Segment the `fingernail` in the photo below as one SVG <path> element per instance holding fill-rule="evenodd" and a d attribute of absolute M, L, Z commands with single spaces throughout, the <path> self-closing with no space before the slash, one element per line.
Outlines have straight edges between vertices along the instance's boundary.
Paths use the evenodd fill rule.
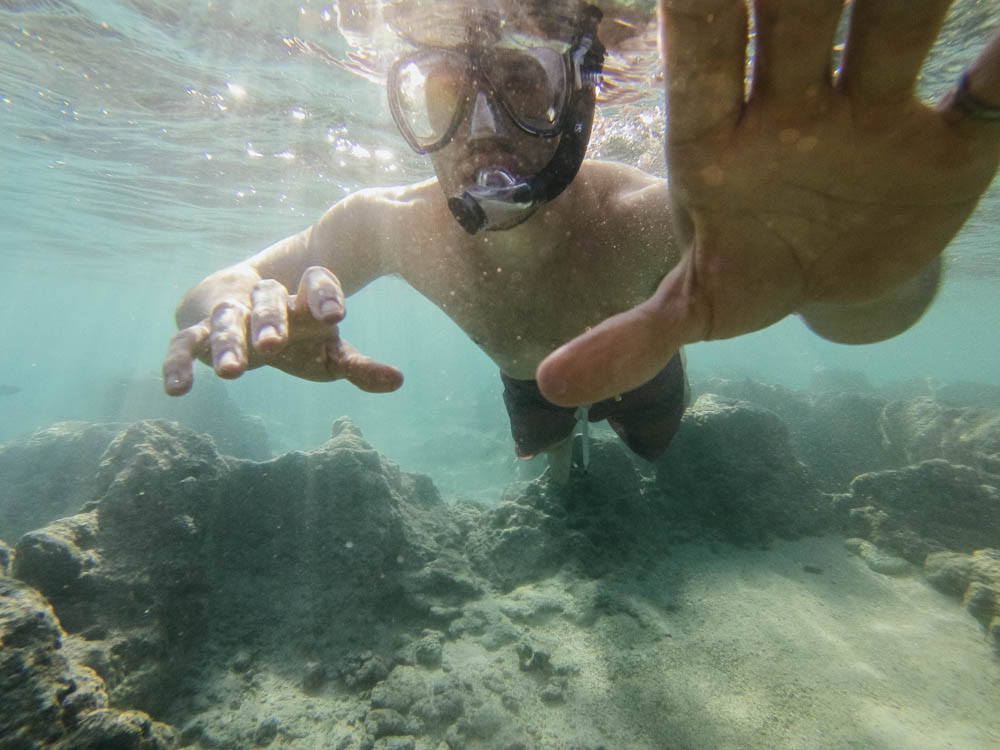
<path fill-rule="evenodd" d="M 279 334 L 277 328 L 272 325 L 266 325 L 258 331 L 258 336 L 257 338 L 258 342 L 265 341 L 265 340 L 279 338 Z"/>
<path fill-rule="evenodd" d="M 340 313 L 341 306 L 338 301 L 333 299 L 329 299 L 322 302 L 320 306 L 320 314 L 324 317 Z"/>
<path fill-rule="evenodd" d="M 227 351 L 220 355 L 218 362 L 218 369 L 223 370 L 238 367 L 239 365 L 239 359 L 235 353 L 231 351 Z"/>

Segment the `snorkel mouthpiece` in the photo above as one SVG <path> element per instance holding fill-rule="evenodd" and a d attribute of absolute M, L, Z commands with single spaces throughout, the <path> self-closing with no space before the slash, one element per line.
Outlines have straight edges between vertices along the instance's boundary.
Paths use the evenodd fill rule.
<path fill-rule="evenodd" d="M 482 168 L 476 174 L 475 184 L 469 187 L 459 196 L 449 198 L 448 205 L 455 218 L 467 233 L 475 234 L 484 229 L 509 227 L 513 221 L 523 220 L 533 204 L 531 186 L 527 181 L 515 179 L 505 168 Z"/>

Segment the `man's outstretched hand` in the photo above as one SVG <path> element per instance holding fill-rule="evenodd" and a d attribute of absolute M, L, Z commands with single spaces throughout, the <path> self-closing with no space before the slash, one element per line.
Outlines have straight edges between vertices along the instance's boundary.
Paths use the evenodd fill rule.
<path fill-rule="evenodd" d="M 396 390 L 402 385 L 403 375 L 399 370 L 362 354 L 339 335 L 339 325 L 346 313 L 345 297 L 338 278 L 326 268 L 312 265 L 303 272 L 296 295 L 290 295 L 285 287 L 273 279 L 262 279 L 248 267 L 227 269 L 208 278 L 186 297 L 179 316 L 186 325 L 173 336 L 163 366 L 164 387 L 168 395 L 179 396 L 188 392 L 193 384 L 195 359 L 200 359 L 211 365 L 218 376 L 229 379 L 237 378 L 249 369 L 269 365 L 301 378 L 321 382 L 344 379 L 365 391 L 382 393 Z"/>
<path fill-rule="evenodd" d="M 667 158 L 674 227 L 685 255 L 649 300 L 604 322 L 550 354 L 536 372 L 544 396 L 563 405 L 590 403 L 635 388 L 653 377 L 684 343 L 737 336 L 763 328 L 796 311 L 824 337 L 855 344 L 887 338 L 911 325 L 930 302 L 936 285 L 939 255 L 966 220 L 995 175 L 1000 157 L 1000 122 L 970 117 L 951 93 L 934 109 L 915 99 L 915 82 L 949 5 L 948 0 L 855 0 L 841 67 L 836 77 L 831 73 L 834 39 L 843 0 L 754 0 L 756 47 L 749 96 L 744 85 L 748 24 L 743 0 L 661 0 L 661 28 L 667 79 Z M 968 70 L 969 91 L 981 102 L 1000 108 L 1000 35 Z"/>

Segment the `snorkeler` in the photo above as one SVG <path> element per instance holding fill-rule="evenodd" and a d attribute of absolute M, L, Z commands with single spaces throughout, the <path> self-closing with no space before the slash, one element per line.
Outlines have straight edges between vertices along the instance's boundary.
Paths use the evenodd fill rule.
<path fill-rule="evenodd" d="M 388 75 L 390 110 L 407 143 L 430 159 L 438 178 L 409 186 L 362 190 L 337 203 L 314 226 L 206 279 L 186 296 L 176 314 L 181 330 L 172 342 L 164 370 L 167 392 L 180 395 L 191 387 L 193 358 L 209 357 L 219 375 L 234 378 L 250 367 L 268 364 L 305 379 L 324 380 L 343 378 L 368 391 L 391 391 L 403 383 L 400 371 L 362 356 L 336 333 L 345 311 L 344 298 L 381 275 L 398 274 L 452 318 L 499 365 L 518 456 L 547 452 L 558 479 L 568 474 L 575 409 L 555 406 L 541 397 L 532 379 L 542 357 L 589 327 L 644 300 L 679 259 L 671 242 L 665 182 L 623 165 L 585 160 L 604 53 L 596 30 L 602 14 L 591 5 L 576 5 L 569 20 L 540 32 L 534 16 L 468 10 L 452 28 L 397 17 L 397 33 L 407 46 Z M 648 459 L 663 452 L 680 420 L 686 391 L 679 355 L 643 386 L 592 407 L 594 418 L 607 419 L 632 449 Z"/>
<path fill-rule="evenodd" d="M 450 316 L 499 367 L 519 456 L 547 451 L 556 479 L 567 476 L 575 406 L 590 403 L 590 419 L 605 418 L 635 452 L 652 459 L 666 447 L 683 411 L 685 392 L 679 349 L 682 343 L 757 330 L 796 310 L 821 336 L 851 342 L 885 339 L 911 326 L 931 302 L 938 284 L 940 251 L 974 207 L 996 170 L 1000 127 L 965 111 L 960 102 L 1000 101 L 999 53 L 970 68 L 966 95 L 936 113 L 913 100 L 913 81 L 948 3 L 856 0 L 844 66 L 834 86 L 828 61 L 842 0 L 756 2 L 757 50 L 752 97 L 743 99 L 743 61 L 747 35 L 743 0 L 665 0 L 661 4 L 668 83 L 670 184 L 622 164 L 584 160 L 602 59 L 597 8 L 578 3 L 566 23 L 542 25 L 512 1 L 496 16 L 473 1 L 448 24 L 399 24 L 396 31 L 410 46 L 389 72 L 389 97 L 395 122 L 412 148 L 429 156 L 437 178 L 410 186 L 361 190 L 334 205 L 315 225 L 207 278 L 184 297 L 164 368 L 166 392 L 177 396 L 191 389 L 195 357 L 211 362 L 217 374 L 228 379 L 265 364 L 314 381 L 345 379 L 374 393 L 400 387 L 402 373 L 361 354 L 337 334 L 347 297 L 381 275 L 398 274 Z M 895 56 L 876 53 L 884 41 Z"/>

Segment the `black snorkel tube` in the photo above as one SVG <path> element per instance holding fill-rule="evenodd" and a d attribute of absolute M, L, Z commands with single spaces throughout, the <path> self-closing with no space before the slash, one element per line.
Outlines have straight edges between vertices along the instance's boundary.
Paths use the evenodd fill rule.
<path fill-rule="evenodd" d="M 596 98 L 596 87 L 600 81 L 606 49 L 595 34 L 603 14 L 597 7 L 589 5 L 583 9 L 571 49 L 573 62 L 574 90 L 565 119 L 566 124 L 555 152 L 546 166 L 534 175 L 518 180 L 504 169 L 480 170 L 476 177 L 476 183 L 457 196 L 448 199 L 448 206 L 454 217 L 467 233 L 474 235 L 486 228 L 505 229 L 516 225 L 530 216 L 529 210 L 554 199 L 569 185 L 576 176 L 584 159 L 591 135 Z"/>

